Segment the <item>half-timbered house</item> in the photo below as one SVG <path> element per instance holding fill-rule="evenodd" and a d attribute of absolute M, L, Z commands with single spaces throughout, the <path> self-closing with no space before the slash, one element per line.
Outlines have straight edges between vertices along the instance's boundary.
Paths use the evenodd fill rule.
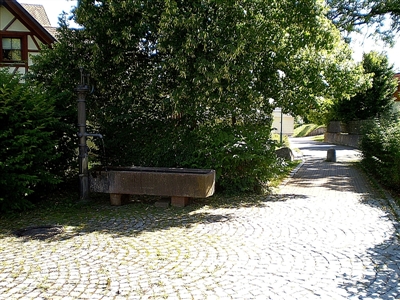
<path fill-rule="evenodd" d="M 43 6 L 41 5 L 21 4 L 14 0 L 0 0 L 0 67 L 5 67 L 14 73 L 18 72 L 24 74 L 29 71 L 29 66 L 32 65 L 32 57 L 38 54 L 43 47 L 48 47 L 56 40 L 54 36 L 55 30 L 51 25 Z"/>

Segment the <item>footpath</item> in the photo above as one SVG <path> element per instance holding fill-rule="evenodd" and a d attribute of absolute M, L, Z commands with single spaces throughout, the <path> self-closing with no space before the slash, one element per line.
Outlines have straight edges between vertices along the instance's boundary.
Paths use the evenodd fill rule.
<path fill-rule="evenodd" d="M 116 213 L 108 218 L 88 220 L 86 226 L 71 229 L 75 234 L 47 240 L 22 239 L 9 234 L 0 238 L 0 299 L 231 299 L 400 299 L 400 262 L 399 225 L 385 199 L 373 190 L 364 176 L 351 163 L 360 157 L 355 149 L 312 142 L 308 139 L 292 139 L 293 147 L 299 148 L 304 161 L 289 180 L 284 183 L 276 194 L 267 197 L 257 205 L 223 206 L 216 208 L 207 205 L 171 217 L 167 210 L 149 210 L 148 214 L 140 216 Z M 326 150 L 332 147 L 336 149 L 337 162 L 325 162 Z M 129 204 L 121 209 L 129 210 Z"/>

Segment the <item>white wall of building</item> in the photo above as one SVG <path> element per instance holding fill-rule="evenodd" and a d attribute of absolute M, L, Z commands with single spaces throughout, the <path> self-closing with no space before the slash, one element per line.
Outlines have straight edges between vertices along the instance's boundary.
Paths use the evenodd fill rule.
<path fill-rule="evenodd" d="M 289 136 L 293 135 L 294 129 L 294 117 L 291 116 L 286 114 L 281 114 L 281 110 L 280 108 L 276 108 L 273 112 L 273 123 L 272 125 L 273 131 L 271 132 L 276 133 L 281 133 L 281 121 L 282 123 L 282 133 Z"/>

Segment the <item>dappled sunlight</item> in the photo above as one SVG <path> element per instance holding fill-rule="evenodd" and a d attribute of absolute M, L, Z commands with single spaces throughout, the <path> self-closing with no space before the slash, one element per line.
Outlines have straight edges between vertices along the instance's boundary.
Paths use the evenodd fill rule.
<path fill-rule="evenodd" d="M 363 249 L 354 255 L 352 262 L 355 269 L 351 272 L 342 272 L 340 280 L 343 282 L 338 284 L 339 289 L 343 289 L 347 292 L 348 296 L 361 298 L 382 299 L 397 299 L 400 292 L 398 284 L 400 280 L 400 251 L 399 238 L 395 231 L 391 230 L 387 235 L 390 234 L 389 238 L 366 249 Z"/>
<path fill-rule="evenodd" d="M 1 228 L 0 261 L 0 292 L 2 286 L 16 284 L 21 288 L 27 278 L 35 283 L 32 290 L 47 294 L 72 295 L 85 282 L 95 285 L 100 294 L 111 297 L 137 294 L 139 299 L 154 295 L 155 298 L 166 298 L 176 295 L 186 295 L 189 289 L 202 300 L 204 291 L 214 290 L 213 296 L 225 291 L 232 292 L 225 298 L 234 299 L 241 291 L 244 299 L 251 298 L 255 291 L 260 298 L 283 299 L 294 297 L 301 299 L 345 299 L 354 298 L 397 299 L 400 294 L 398 283 L 400 279 L 400 252 L 398 230 L 399 224 L 386 206 L 386 202 L 368 183 L 367 179 L 349 162 L 328 163 L 321 159 L 308 159 L 290 179 L 281 184 L 279 191 L 266 195 L 217 195 L 202 199 L 195 199 L 185 208 L 158 208 L 154 206 L 157 198 L 131 196 L 129 203 L 118 207 L 110 206 L 108 196 L 99 196 L 93 203 L 73 207 L 60 213 L 60 209 L 18 219 Z M 46 239 L 17 235 L 10 227 L 23 230 L 27 225 L 31 226 L 50 225 Z M 86 285 L 81 288 L 91 290 Z M 58 234 L 52 235 L 55 228 Z"/>

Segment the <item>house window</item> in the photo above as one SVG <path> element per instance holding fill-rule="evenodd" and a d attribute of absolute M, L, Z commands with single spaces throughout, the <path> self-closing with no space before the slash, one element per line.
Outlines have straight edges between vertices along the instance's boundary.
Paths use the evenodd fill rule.
<path fill-rule="evenodd" d="M 3 61 L 22 61 L 22 43 L 20 38 L 2 38 L 2 55 Z"/>

